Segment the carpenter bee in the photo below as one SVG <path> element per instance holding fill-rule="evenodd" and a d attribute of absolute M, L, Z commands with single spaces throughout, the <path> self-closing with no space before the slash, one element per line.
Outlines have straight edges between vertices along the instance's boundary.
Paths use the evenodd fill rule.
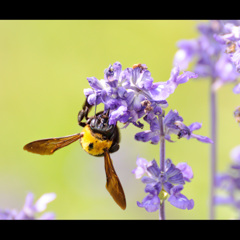
<path fill-rule="evenodd" d="M 108 191 L 117 204 L 124 210 L 126 207 L 126 201 L 124 192 L 122 186 L 118 177 L 115 171 L 110 154 L 111 153 L 118 151 L 119 147 L 120 137 L 119 130 L 117 125 L 109 125 L 109 111 L 102 111 L 96 114 L 96 107 L 95 110 L 95 115 L 92 117 L 88 117 L 88 113 L 92 107 L 87 101 L 86 99 L 82 109 L 78 115 L 78 122 L 81 127 L 83 127 L 82 132 L 76 134 L 63 137 L 43 139 L 31 142 L 25 145 L 23 149 L 33 153 L 44 155 L 51 155 L 57 150 L 66 146 L 80 139 L 80 143 L 83 149 L 89 154 L 97 157 L 104 156 L 104 161 L 106 176 L 106 187 Z M 81 122 L 85 118 L 87 122 Z"/>

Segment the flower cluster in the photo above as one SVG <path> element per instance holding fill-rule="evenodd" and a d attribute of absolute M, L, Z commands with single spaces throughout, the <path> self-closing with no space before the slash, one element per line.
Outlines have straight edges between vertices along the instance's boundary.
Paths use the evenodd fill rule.
<path fill-rule="evenodd" d="M 150 72 L 144 64 L 135 64 L 132 68 L 122 69 L 121 63 L 117 62 L 108 67 L 104 72 L 104 79 L 99 80 L 95 77 L 87 78 L 91 88 L 83 90 L 90 105 L 104 104 L 105 110 L 110 110 L 110 124 L 116 124 L 118 121 L 126 124 L 125 127 L 131 123 L 138 127 L 144 127 L 138 120 L 143 117 L 143 120 L 149 124 L 150 130 L 139 132 L 134 136 L 137 141 L 147 142 L 149 141 L 153 144 L 158 144 L 162 137 L 168 141 L 173 142 L 170 135 L 174 134 L 181 138 L 189 139 L 194 138 L 201 142 L 208 143 L 212 143 L 211 139 L 207 137 L 195 134 L 194 131 L 200 129 L 203 124 L 196 122 L 188 126 L 183 123 L 183 118 L 178 114 L 177 110 L 170 110 L 165 117 L 165 111 L 161 108 L 166 108 L 168 104 L 166 99 L 174 92 L 178 85 L 188 82 L 188 79 L 197 78 L 197 74 L 187 71 L 180 74 L 180 69 L 177 65 L 172 69 L 169 80 L 165 82 L 160 82 L 154 83 Z M 194 205 L 194 201 L 186 198 L 181 192 L 186 181 L 190 181 L 193 176 L 191 168 L 185 163 L 179 164 L 175 166 L 170 159 L 165 160 L 165 170 L 161 172 L 155 160 L 149 163 L 144 159 L 138 158 L 137 163 L 138 167 L 133 172 L 137 178 L 141 178 L 144 174 L 148 174 L 142 178 L 142 182 L 146 184 L 145 190 L 148 194 L 141 203 L 137 203 L 139 207 L 143 207 L 150 212 L 160 209 L 160 202 L 165 201 L 167 197 L 169 202 L 177 208 L 186 209 L 192 209 Z"/>
<path fill-rule="evenodd" d="M 99 80 L 95 77 L 86 78 L 92 88 L 84 89 L 84 93 L 90 105 L 97 105 L 102 102 L 105 106 L 105 110 L 110 109 L 110 116 L 109 123 L 114 125 L 118 121 L 126 124 L 125 127 L 131 123 L 138 127 L 142 128 L 144 126 L 137 120 L 139 119 L 148 113 L 149 116 L 162 113 L 162 108 L 166 108 L 168 104 L 166 100 L 175 90 L 179 84 L 186 83 L 189 79 L 198 77 L 196 74 L 188 71 L 184 72 L 180 75 L 180 71 L 178 67 L 173 67 L 169 80 L 165 82 L 158 82 L 154 83 L 150 72 L 145 64 L 135 64 L 133 67 L 122 70 L 122 65 L 118 62 L 113 63 L 115 64 L 109 66 L 104 72 L 104 79 Z"/>
<path fill-rule="evenodd" d="M 143 199 L 141 203 L 137 201 L 137 206 L 145 208 L 149 212 L 157 211 L 160 207 L 160 202 L 165 201 L 168 197 L 168 201 L 174 206 L 180 209 L 186 209 L 190 210 L 194 207 L 194 203 L 193 199 L 189 199 L 181 193 L 181 192 L 186 181 L 189 182 L 193 177 L 193 173 L 191 167 L 184 163 L 180 163 L 175 166 L 169 158 L 165 162 L 165 171 L 162 173 L 155 160 L 149 162 L 145 159 L 141 158 L 138 158 L 136 164 L 137 162 L 137 168 L 132 171 L 137 179 L 142 178 L 141 180 L 145 185 L 146 183 L 145 192 L 149 194 Z M 142 176 L 145 174 L 146 176 Z"/>
<path fill-rule="evenodd" d="M 221 44 L 222 44 L 226 54 L 227 54 L 230 60 L 236 68 L 239 74 L 240 72 L 240 20 L 228 20 L 230 21 L 225 21 L 222 28 L 222 32 L 219 34 L 215 35 L 215 39 Z M 240 84 L 237 84 L 234 88 L 233 90 L 236 94 L 240 93 Z"/>
<path fill-rule="evenodd" d="M 25 203 L 22 210 L 20 211 L 14 210 L 16 209 L 11 210 L 5 209 L 7 210 L 1 210 L 0 208 L 0 220 L 32 220 L 36 219 L 47 220 L 51 220 L 55 218 L 55 217 L 54 213 L 47 212 L 38 218 L 35 217 L 35 214 L 45 211 L 47 204 L 54 200 L 56 197 L 55 193 L 50 193 L 44 194 L 37 200 L 35 204 L 33 203 L 34 197 L 32 193 L 28 193 L 26 197 Z"/>
<path fill-rule="evenodd" d="M 198 74 L 199 77 L 211 77 L 214 81 L 212 86 L 213 90 L 216 90 L 226 83 L 236 82 L 239 75 L 240 58 L 239 41 L 239 35 L 240 31 L 238 26 L 240 21 L 222 20 L 212 20 L 206 23 L 202 23 L 198 25 L 198 31 L 200 32 L 200 36 L 196 39 L 184 40 L 179 41 L 177 45 L 179 49 L 176 53 L 174 59 L 174 64 L 179 65 L 181 69 L 186 69 L 191 61 L 195 61 L 194 72 Z M 233 89 L 234 93 L 240 93 L 240 85 L 237 84 Z"/>
<path fill-rule="evenodd" d="M 233 208 L 237 210 L 240 219 L 240 146 L 236 146 L 238 147 L 233 148 L 230 154 L 233 164 L 231 164 L 230 169 L 225 173 L 221 173 L 217 174 L 216 179 L 216 186 L 220 192 L 225 192 L 220 195 L 215 196 L 215 205 L 219 205 L 223 204 L 232 206 Z"/>

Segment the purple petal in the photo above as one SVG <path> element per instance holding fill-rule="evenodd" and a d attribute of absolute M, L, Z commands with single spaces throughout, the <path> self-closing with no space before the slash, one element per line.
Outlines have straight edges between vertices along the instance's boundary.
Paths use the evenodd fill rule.
<path fill-rule="evenodd" d="M 137 204 L 139 207 L 143 207 L 147 210 L 146 211 L 150 212 L 154 212 L 158 210 L 160 205 L 160 198 L 159 200 L 158 196 L 149 194 L 150 195 L 148 195 L 143 199 L 142 203 L 138 202 L 137 203 Z"/>
<path fill-rule="evenodd" d="M 167 134 L 166 133 L 165 138 L 168 142 L 176 142 L 172 140 L 171 141 L 171 136 Z"/>
<path fill-rule="evenodd" d="M 178 85 L 179 84 L 186 83 L 189 79 L 193 78 L 197 78 L 198 76 L 197 74 L 192 72 L 186 71 L 184 73 L 179 76 L 178 76 L 176 81 Z"/>
<path fill-rule="evenodd" d="M 84 95 L 87 97 L 90 95 L 95 93 L 93 89 L 89 88 L 88 89 L 84 89 Z"/>
<path fill-rule="evenodd" d="M 160 171 L 161 172 L 159 167 L 158 166 L 156 161 L 154 159 L 152 162 L 151 160 L 151 165 L 147 167 L 147 170 L 151 175 L 156 177 L 156 178 L 160 175 Z"/>
<path fill-rule="evenodd" d="M 106 84 L 112 88 L 116 88 L 118 85 L 118 81 L 119 80 L 115 79 L 111 81 L 106 81 Z"/>
<path fill-rule="evenodd" d="M 125 106 L 120 106 L 115 110 L 110 113 L 110 115 L 109 124 L 113 124 L 115 125 L 117 121 L 121 118 L 125 116 L 127 116 L 127 117 L 126 121 L 123 122 L 126 122 L 129 116 L 127 113 L 127 107 Z"/>
<path fill-rule="evenodd" d="M 174 164 L 171 164 L 171 165 L 166 172 L 167 177 L 169 182 L 173 184 L 182 184 L 186 183 L 184 181 L 182 171 L 181 173 L 180 169 L 176 168 Z"/>
<path fill-rule="evenodd" d="M 215 196 L 214 199 L 214 203 L 217 205 L 225 204 L 223 205 L 228 204 L 234 204 L 234 200 L 230 195 L 229 197 Z"/>
<path fill-rule="evenodd" d="M 199 47 L 198 41 L 194 39 L 192 40 L 182 40 L 178 41 L 177 45 L 179 49 L 176 53 L 174 57 L 174 65 L 178 65 L 179 66 L 181 70 L 186 70 L 190 62 L 193 59 L 195 52 L 196 54 Z"/>
<path fill-rule="evenodd" d="M 156 116 L 153 120 L 152 118 L 152 121 L 150 123 L 150 130 L 153 132 L 161 130 L 160 129 L 159 122 Z"/>
<path fill-rule="evenodd" d="M 143 108 L 141 102 L 146 98 L 141 94 L 137 94 L 139 95 L 136 95 L 133 101 L 133 108 L 135 111 L 139 111 Z"/>
<path fill-rule="evenodd" d="M 56 194 L 54 193 L 47 193 L 43 195 L 37 200 L 36 204 L 35 202 L 35 207 L 37 212 L 41 212 L 45 210 L 47 206 L 47 204 L 51 202 L 56 198 Z"/>
<path fill-rule="evenodd" d="M 153 100 L 157 101 L 166 100 L 166 98 L 168 98 L 171 93 L 175 90 L 176 85 L 174 82 L 170 87 L 170 82 L 168 86 L 166 86 L 166 83 L 161 83 L 161 82 L 159 83 L 153 83 L 151 89 L 149 89 L 149 93 L 150 93 Z"/>
<path fill-rule="evenodd" d="M 202 126 L 202 124 L 203 123 L 195 122 L 188 126 L 188 128 L 189 128 L 191 132 L 195 130 L 199 130 Z"/>
<path fill-rule="evenodd" d="M 138 167 L 146 168 L 145 167 L 150 163 L 145 159 L 143 158 L 139 158 L 138 156 L 136 163 Z"/>
<path fill-rule="evenodd" d="M 125 88 L 123 87 L 118 87 L 117 93 L 118 91 L 118 96 L 121 98 L 125 98 L 129 95 L 128 94 Z"/>
<path fill-rule="evenodd" d="M 102 90 L 103 88 L 103 87 L 100 82 L 96 77 L 91 77 L 87 78 L 87 79 L 91 87 L 96 90 Z"/>
<path fill-rule="evenodd" d="M 239 145 L 235 147 L 231 150 L 230 155 L 230 156 L 234 163 L 235 163 L 239 164 L 240 162 L 240 145 Z"/>
<path fill-rule="evenodd" d="M 195 138 L 199 141 L 205 143 L 213 143 L 213 141 L 209 138 L 205 136 L 204 136 L 193 134 L 192 133 L 190 137 L 193 138 Z"/>
<path fill-rule="evenodd" d="M 194 203 L 193 199 L 190 200 L 186 199 L 188 198 L 179 192 L 183 189 L 183 187 L 178 185 L 179 186 L 174 186 L 171 190 L 171 195 L 168 199 L 169 202 L 174 206 L 180 209 L 186 209 L 190 210 L 194 207 Z"/>
<path fill-rule="evenodd" d="M 151 138 L 151 144 L 156 144 L 154 145 L 158 144 L 159 140 L 160 142 L 160 137 L 161 136 L 157 135 Z"/>
<path fill-rule="evenodd" d="M 179 169 L 180 169 L 183 175 L 184 179 L 185 180 L 189 182 L 191 181 L 189 180 L 193 178 L 193 173 L 192 169 L 187 163 L 183 162 L 181 163 L 179 163 L 175 166 Z"/>
<path fill-rule="evenodd" d="M 157 183 L 155 182 L 157 181 L 152 178 L 145 176 L 143 176 L 141 180 L 142 182 L 142 183 L 146 184 L 153 183 Z"/>
<path fill-rule="evenodd" d="M 153 195 L 159 195 L 159 194 L 162 189 L 162 184 L 158 182 L 154 181 L 153 182 L 146 185 L 145 189 L 144 189 L 146 193 L 149 193 Z"/>
<path fill-rule="evenodd" d="M 139 141 L 146 142 L 150 141 L 152 138 L 153 136 L 154 138 L 154 133 L 151 131 L 149 130 L 145 130 L 147 131 L 140 132 L 136 134 L 135 135 L 135 140 Z"/>
<path fill-rule="evenodd" d="M 46 213 L 45 213 L 38 218 L 38 220 L 54 220 L 55 218 L 55 214 L 50 212 Z"/>
<path fill-rule="evenodd" d="M 235 94 L 239 94 L 240 92 L 240 83 L 239 83 L 236 85 L 235 86 L 233 89 L 233 91 Z"/>
<path fill-rule="evenodd" d="M 166 116 L 165 115 L 164 121 L 164 125 L 168 127 L 169 128 L 178 129 L 178 128 L 175 123 L 177 121 L 183 121 L 183 118 L 180 116 L 179 115 L 177 111 L 178 110 L 170 110 Z"/>
<path fill-rule="evenodd" d="M 137 168 L 136 168 L 132 171 L 133 175 L 134 173 L 137 180 L 138 179 L 140 178 L 146 173 L 147 167 L 149 164 L 149 163 L 146 159 L 142 158 L 137 158 L 136 165 L 137 163 Z"/>
<path fill-rule="evenodd" d="M 91 105 L 97 105 L 102 102 L 102 98 L 98 95 L 94 93 L 94 94 L 89 95 L 87 99 L 88 103 Z"/>
<path fill-rule="evenodd" d="M 180 70 L 178 66 L 177 66 L 173 67 L 173 69 L 171 70 L 171 74 L 169 80 L 171 82 L 177 82 L 177 78 L 180 72 Z"/>

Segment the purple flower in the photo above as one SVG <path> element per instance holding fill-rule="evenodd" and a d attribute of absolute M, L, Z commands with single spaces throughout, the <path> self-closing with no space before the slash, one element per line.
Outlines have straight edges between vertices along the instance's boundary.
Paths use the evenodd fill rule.
<path fill-rule="evenodd" d="M 217 77 L 212 86 L 212 89 L 216 91 L 223 85 L 227 83 L 236 82 L 236 80 L 239 76 L 239 74 L 236 70 L 236 69 L 235 65 L 233 65 L 231 60 L 227 54 L 223 53 L 215 64 L 214 68 L 217 73 Z M 238 92 L 236 90 L 232 90 L 236 93 Z"/>
<path fill-rule="evenodd" d="M 239 76 L 240 62 L 240 50 L 239 46 L 240 42 L 240 22 L 235 20 L 212 20 L 206 23 L 202 23 L 198 25 L 199 37 L 195 39 L 185 40 L 178 41 L 178 50 L 175 55 L 174 60 L 174 65 L 179 65 L 181 70 L 187 69 L 190 62 L 194 62 L 194 72 L 200 76 L 198 77 L 210 77 L 214 79 L 213 90 L 217 91 L 223 84 L 235 82 Z M 238 87 L 233 88 L 234 93 L 239 93 Z"/>
<path fill-rule="evenodd" d="M 178 168 L 174 165 L 170 159 L 165 160 L 165 170 L 163 173 L 158 166 L 155 160 L 151 161 L 150 163 L 146 160 L 142 158 L 138 158 L 137 163 L 138 167 L 131 172 L 135 174 L 136 178 L 142 178 L 142 181 L 145 185 L 146 183 L 145 192 L 149 194 L 143 199 L 141 203 L 137 201 L 137 206 L 145 208 L 149 212 L 153 212 L 158 210 L 160 205 L 160 201 L 165 200 L 170 194 L 169 201 L 173 206 L 178 208 L 185 209 L 192 209 L 194 204 L 193 200 L 189 200 L 183 195 L 179 192 L 183 189 L 182 185 L 185 184 L 185 180 L 189 181 L 189 179 L 193 177 L 193 175 L 190 169 L 192 169 L 186 164 L 180 164 Z M 176 187 L 180 185 L 182 187 Z M 145 174 L 148 176 L 143 176 Z"/>
<path fill-rule="evenodd" d="M 199 135 L 193 133 L 193 131 L 197 130 L 201 128 L 202 124 L 196 122 L 190 125 L 191 126 L 186 126 L 183 122 L 183 118 L 180 116 L 176 110 L 170 110 L 166 116 L 165 117 L 163 122 L 164 126 L 165 134 L 165 139 L 169 141 L 169 142 L 173 142 L 170 135 L 174 134 L 178 136 L 178 138 L 182 138 L 183 137 L 188 139 L 193 138 L 197 139 L 199 141 L 206 143 L 212 143 L 211 139 L 207 137 Z M 148 118 L 148 116 L 145 116 L 144 119 L 146 121 L 150 124 L 150 130 L 146 130 L 142 132 L 140 132 L 135 135 L 135 139 L 138 141 L 146 142 L 151 141 L 152 144 L 156 144 L 159 142 L 160 138 L 160 130 L 159 121 L 157 117 L 155 116 L 152 118 Z"/>
<path fill-rule="evenodd" d="M 236 169 L 233 166 L 232 171 L 231 171 L 227 173 L 220 173 L 216 175 L 216 179 L 215 180 L 216 186 L 222 193 L 215 196 L 214 199 L 214 203 L 217 205 L 229 205 L 233 207 L 237 210 L 240 211 L 240 207 L 238 198 L 236 197 L 239 193 L 240 189 L 240 168 Z M 225 193 L 222 192 L 224 191 Z"/>
<path fill-rule="evenodd" d="M 213 69 L 211 67 L 214 62 L 214 56 L 220 53 L 221 49 L 219 45 L 214 38 L 213 35 L 219 33 L 222 24 L 218 21 L 209 21 L 209 23 L 203 23 L 198 25 L 198 31 L 202 34 L 196 39 L 186 40 L 182 40 L 178 42 L 178 46 L 179 50 L 176 53 L 174 59 L 174 65 L 179 65 L 182 70 L 187 68 L 190 62 L 194 60 L 196 61 L 195 68 L 194 72 L 198 74 L 201 77 L 211 76 L 214 75 Z"/>
<path fill-rule="evenodd" d="M 219 173 L 216 175 L 215 182 L 216 189 L 220 190 L 220 193 L 215 196 L 214 201 L 216 205 L 229 205 L 231 206 L 240 213 L 240 202 L 238 196 L 240 192 L 240 147 L 238 146 L 234 148 L 233 148 L 231 152 L 230 151 L 230 156 L 233 162 L 227 172 Z"/>
<path fill-rule="evenodd" d="M 47 193 L 43 195 L 37 200 L 35 204 L 33 203 L 34 197 L 32 193 L 28 193 L 26 197 L 25 203 L 22 210 L 18 212 L 15 209 L 11 210 L 0 210 L 0 219 L 7 220 L 31 220 L 38 219 L 47 220 L 51 220 L 55 218 L 55 214 L 51 213 L 45 213 L 37 219 L 34 214 L 42 212 L 46 210 L 47 204 L 54 200 L 56 197 L 55 193 Z"/>

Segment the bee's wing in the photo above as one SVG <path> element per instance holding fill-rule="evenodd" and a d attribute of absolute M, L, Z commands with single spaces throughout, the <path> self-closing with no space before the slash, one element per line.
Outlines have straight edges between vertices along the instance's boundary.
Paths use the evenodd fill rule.
<path fill-rule="evenodd" d="M 43 155 L 48 155 L 52 154 L 57 150 L 70 144 L 82 137 L 83 136 L 79 133 L 76 134 L 63 137 L 43 139 L 31 142 L 25 145 L 23 149 L 33 153 L 35 153 Z"/>
<path fill-rule="evenodd" d="M 111 160 L 110 155 L 108 151 L 104 151 L 105 168 L 106 174 L 107 184 L 106 182 L 106 187 L 108 191 L 111 195 L 117 204 L 124 210 L 126 207 L 126 201 L 124 192 L 119 179 L 116 173 Z"/>

